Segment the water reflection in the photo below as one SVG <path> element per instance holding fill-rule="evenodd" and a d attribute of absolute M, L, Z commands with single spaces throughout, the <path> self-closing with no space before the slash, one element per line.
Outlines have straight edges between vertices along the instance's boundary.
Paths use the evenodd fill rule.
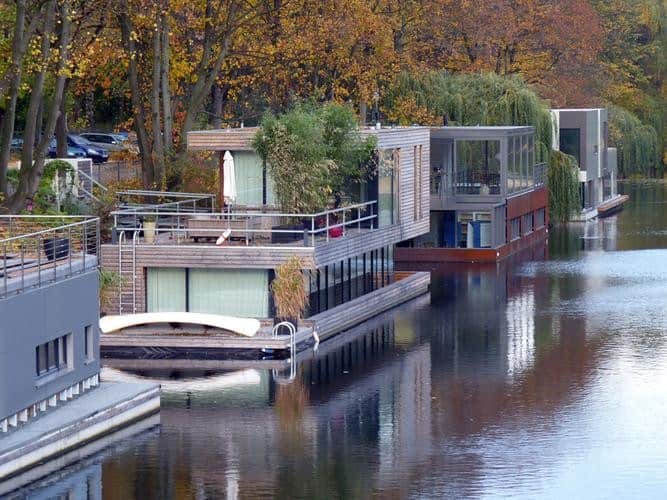
<path fill-rule="evenodd" d="M 433 270 L 431 300 L 373 321 L 300 357 L 295 382 L 281 385 L 270 370 L 253 370 L 254 383 L 220 383 L 246 373 L 223 370 L 164 384 L 161 433 L 144 445 L 136 444 L 106 460 L 102 470 L 105 498 L 357 498 L 566 497 L 607 498 L 630 492 L 641 498 L 660 497 L 667 487 L 667 425 L 667 343 L 667 250 L 646 250 L 667 246 L 667 210 L 656 215 L 655 205 L 666 200 L 664 186 L 628 186 L 633 202 L 618 216 L 551 232 L 549 247 L 531 249 L 529 254 L 495 266 L 450 266 Z"/>

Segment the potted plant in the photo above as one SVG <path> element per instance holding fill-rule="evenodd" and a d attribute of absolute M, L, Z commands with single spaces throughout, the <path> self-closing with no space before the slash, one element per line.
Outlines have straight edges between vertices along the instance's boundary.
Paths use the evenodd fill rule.
<path fill-rule="evenodd" d="M 152 216 L 145 216 L 142 224 L 143 226 L 143 231 L 144 239 L 145 243 L 149 244 L 153 244 L 155 242 L 156 228 L 156 217 L 151 215 Z"/>
<path fill-rule="evenodd" d="M 42 240 L 43 249 L 48 260 L 51 261 L 64 258 L 69 255 L 70 245 L 70 238 L 58 237 L 54 235 L 53 237 L 48 237 Z"/>
<path fill-rule="evenodd" d="M 273 296 L 276 315 L 274 319 L 274 325 L 284 321 L 288 321 L 296 327 L 299 321 L 302 317 L 308 303 L 308 294 L 302 270 L 302 264 L 300 259 L 295 256 L 291 256 L 285 263 L 278 266 L 275 271 L 275 277 L 271 285 L 271 289 Z"/>

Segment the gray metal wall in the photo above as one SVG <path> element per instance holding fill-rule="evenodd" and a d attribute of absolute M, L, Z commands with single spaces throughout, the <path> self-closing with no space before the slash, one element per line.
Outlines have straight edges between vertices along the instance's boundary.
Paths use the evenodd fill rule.
<path fill-rule="evenodd" d="M 98 276 L 97 268 L 89 272 L 75 276 L 69 279 L 23 293 L 0 301 L 0 419 L 12 415 L 73 385 L 85 378 L 95 375 L 100 370 L 98 325 L 99 321 Z M 40 381 L 36 374 L 36 346 L 70 333 L 72 334 L 72 369 L 55 376 L 47 375 L 48 383 L 43 376 Z M 84 328 L 90 324 L 93 329 L 95 359 L 86 365 L 84 350 Z"/>

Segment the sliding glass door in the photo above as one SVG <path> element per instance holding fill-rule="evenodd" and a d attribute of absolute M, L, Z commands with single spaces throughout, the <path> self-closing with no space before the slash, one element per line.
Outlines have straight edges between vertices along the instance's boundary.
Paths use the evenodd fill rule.
<path fill-rule="evenodd" d="M 237 270 L 215 269 L 189 269 L 188 301 L 190 312 L 195 312 L 226 315 L 230 316 L 264 318 L 269 316 L 268 306 L 269 300 L 268 272 L 264 270 Z"/>

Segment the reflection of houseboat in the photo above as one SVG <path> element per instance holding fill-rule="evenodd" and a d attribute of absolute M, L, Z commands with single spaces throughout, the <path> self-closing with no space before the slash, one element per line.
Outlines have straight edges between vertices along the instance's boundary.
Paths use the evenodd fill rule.
<path fill-rule="evenodd" d="M 533 127 L 509 127 L 443 127 L 431 129 L 430 150 L 431 168 L 430 185 L 431 232 L 427 235 L 415 238 L 396 249 L 396 261 L 413 262 L 487 262 L 500 260 L 546 237 L 548 220 L 548 196 L 545 182 L 546 170 L 545 165 L 537 162 L 538 151 L 536 147 Z"/>
<path fill-rule="evenodd" d="M 339 208 L 330 208 L 316 214 L 281 213 L 276 206 L 274 187 L 266 167 L 251 145 L 256 129 L 215 130 L 191 132 L 188 136 L 189 150 L 214 152 L 220 156 L 221 179 L 224 179 L 223 157 L 228 151 L 234 161 L 234 179 L 237 193 L 233 204 L 222 211 L 215 211 L 212 203 L 204 207 L 201 199 L 188 199 L 186 195 L 167 203 L 132 204 L 115 214 L 117 242 L 102 246 L 102 263 L 105 268 L 120 273 L 124 278 L 117 294 L 111 301 L 106 312 L 114 314 L 181 311 L 267 319 L 276 316 L 270 290 L 276 267 L 295 255 L 301 259 L 309 291 L 308 317 L 322 339 L 427 291 L 429 280 L 428 273 L 394 274 L 394 244 L 425 234 L 428 230 L 428 181 L 429 129 L 421 127 L 400 128 L 363 129 L 360 134 L 377 136 L 378 175 L 361 184 Z M 157 231 L 153 242 L 139 220 L 156 219 Z M 270 329 L 247 341 L 251 344 L 264 335 L 271 337 Z M 221 234 L 226 234 L 224 245 L 214 244 Z M 115 335 L 114 347 L 119 347 L 120 337 Z M 169 197 L 163 192 L 159 197 L 163 201 Z"/>
<path fill-rule="evenodd" d="M 622 208 L 628 198 L 617 194 L 617 149 L 608 147 L 608 111 L 602 108 L 594 109 L 555 109 L 551 111 L 554 127 L 553 147 L 575 158 L 579 166 L 579 176 L 582 210 L 577 219 L 585 220 L 598 216 L 606 216 Z"/>

